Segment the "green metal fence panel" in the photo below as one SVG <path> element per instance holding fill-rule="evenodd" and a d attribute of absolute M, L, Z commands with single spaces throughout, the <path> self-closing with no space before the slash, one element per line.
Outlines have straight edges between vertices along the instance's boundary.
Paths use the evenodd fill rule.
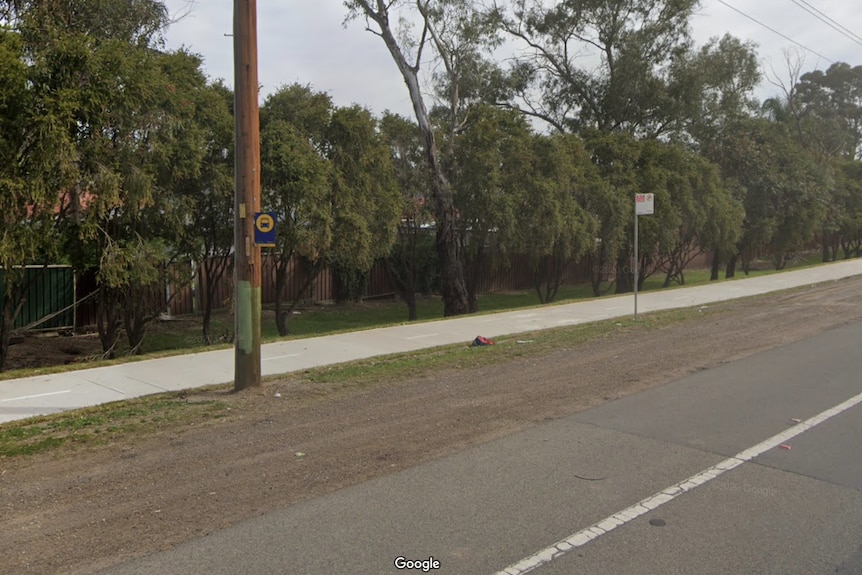
<path fill-rule="evenodd" d="M 24 303 L 20 313 L 16 319 L 13 329 L 31 328 L 38 330 L 51 330 L 74 329 L 75 321 L 75 281 L 73 269 L 69 266 L 27 266 L 24 270 Z M 0 268 L 0 305 L 5 297 L 5 272 Z"/>

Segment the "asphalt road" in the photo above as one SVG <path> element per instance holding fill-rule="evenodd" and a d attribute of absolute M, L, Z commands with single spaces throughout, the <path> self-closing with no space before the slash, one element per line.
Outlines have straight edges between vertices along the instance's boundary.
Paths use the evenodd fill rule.
<path fill-rule="evenodd" d="M 161 574 L 299 575 L 416 573 L 426 572 L 462 575 L 521 574 L 761 574 L 802 575 L 862 573 L 862 461 L 858 446 L 862 437 L 862 358 L 858 353 L 862 325 L 853 325 L 691 375 L 681 380 L 422 465 L 279 510 L 166 551 L 102 571 L 102 575 Z M 396 557 L 419 560 L 418 569 L 396 569 Z M 433 558 L 439 569 L 421 561 Z"/>

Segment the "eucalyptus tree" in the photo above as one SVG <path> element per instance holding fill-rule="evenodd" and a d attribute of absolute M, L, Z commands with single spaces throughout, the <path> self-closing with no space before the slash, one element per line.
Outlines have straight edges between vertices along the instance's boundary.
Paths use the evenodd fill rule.
<path fill-rule="evenodd" d="M 613 194 L 623 214 L 614 221 L 625 223 L 617 231 L 615 250 L 616 264 L 614 268 L 616 293 L 624 293 L 633 290 L 635 277 L 633 264 L 637 255 L 638 287 L 643 287 L 644 281 L 658 272 L 673 270 L 674 277 L 679 277 L 675 264 L 679 262 L 688 263 L 693 256 L 692 237 L 700 233 L 701 229 L 691 226 L 697 222 L 685 221 L 692 208 L 690 182 L 692 168 L 687 161 L 691 156 L 680 147 L 656 140 L 628 140 L 620 134 L 598 142 L 604 155 L 598 159 L 612 184 Z M 653 215 L 639 218 L 637 254 L 634 250 L 634 193 L 652 194 L 655 208 Z"/>
<path fill-rule="evenodd" d="M 730 190 L 720 179 L 717 167 L 701 157 L 677 145 L 670 144 L 648 143 L 647 145 L 656 149 L 655 165 L 649 171 L 659 175 L 656 215 L 646 219 L 647 225 L 659 220 L 658 256 L 665 273 L 664 288 L 675 282 L 681 285 L 685 283 L 685 270 L 694 258 L 709 251 L 716 253 L 729 253 L 735 245 L 740 233 L 743 214 L 741 203 L 733 197 Z"/>
<path fill-rule="evenodd" d="M 23 41 L 26 60 L 31 66 L 31 106 L 41 125 L 38 134 L 41 143 L 51 150 L 61 169 L 46 169 L 54 193 L 62 196 L 60 213 L 68 242 L 68 257 L 78 267 L 99 266 L 99 330 L 105 352 L 112 356 L 124 325 L 133 350 L 140 351 L 146 322 L 153 317 L 158 301 L 151 292 L 164 275 L 164 264 L 184 227 L 186 203 L 170 192 L 177 179 L 197 169 L 201 147 L 193 125 L 189 123 L 195 109 L 190 95 L 203 78 L 198 61 L 187 54 L 162 54 L 160 33 L 168 19 L 163 3 L 153 0 L 108 0 L 104 2 L 44 0 L 6 2 L 8 17 Z"/>
<path fill-rule="evenodd" d="M 591 127 L 602 132 L 627 131 L 641 137 L 655 137 L 676 129 L 681 118 L 678 109 L 680 104 L 671 90 L 675 63 L 686 56 L 691 46 L 688 22 L 698 4 L 698 0 L 569 0 L 551 3 L 540 0 L 512 0 L 508 6 L 496 6 L 492 12 L 500 27 L 522 47 L 512 73 L 515 100 L 510 104 L 564 132 L 580 132 Z"/>
<path fill-rule="evenodd" d="M 853 67 L 843 62 L 834 63 L 825 71 L 817 70 L 803 74 L 799 73 L 801 62 L 787 61 L 791 76 L 788 85 L 781 85 L 784 95 L 766 102 L 765 110 L 773 120 L 786 124 L 801 146 L 819 163 L 820 169 L 834 181 L 824 198 L 825 212 L 820 228 L 820 238 L 824 261 L 834 260 L 848 221 L 843 213 L 847 189 L 843 182 L 841 165 L 862 158 L 862 66 Z"/>
<path fill-rule="evenodd" d="M 469 307 L 463 269 L 458 248 L 456 225 L 457 215 L 454 206 L 453 193 L 423 93 L 420 71 L 429 52 L 437 58 L 442 71 L 436 82 L 445 86 L 450 114 L 450 129 L 455 130 L 459 124 L 459 105 L 467 89 L 461 74 L 478 64 L 478 33 L 483 25 L 481 19 L 475 17 L 478 12 L 471 0 L 347 0 L 348 19 L 364 18 L 368 30 L 380 37 L 386 46 L 406 84 L 422 139 L 425 159 L 431 180 L 431 199 L 433 203 L 436 229 L 436 241 L 441 273 L 441 288 L 446 316 L 466 313 Z M 413 34 L 409 24 L 393 28 L 393 20 L 404 23 L 417 22 L 420 33 Z"/>
<path fill-rule="evenodd" d="M 282 87 L 266 99 L 261 108 L 261 166 L 262 210 L 276 212 L 276 246 L 274 250 L 276 291 L 275 312 L 278 332 L 282 335 L 288 334 L 288 318 L 294 306 L 283 307 L 291 271 L 291 264 L 297 256 L 309 268 L 304 270 L 305 280 L 294 301 L 298 301 L 312 284 L 324 262 L 324 255 L 332 241 L 332 217 L 326 206 L 331 167 L 326 158 L 326 130 L 330 120 L 333 105 L 328 94 L 315 92 L 310 87 L 295 84 Z"/>
<path fill-rule="evenodd" d="M 200 277 L 203 290 L 200 298 L 202 319 L 202 338 L 207 345 L 212 343 L 211 323 L 212 311 L 223 303 L 216 301 L 222 281 L 232 268 L 234 201 L 233 161 L 234 125 L 232 114 L 233 92 L 221 82 L 210 83 L 196 93 L 194 122 L 204 130 L 202 143 L 204 150 L 199 169 L 180 179 L 174 187 L 178 194 L 186 198 L 189 204 L 187 227 L 188 233 L 182 238 L 184 250 L 199 264 L 192 272 L 193 279 Z"/>
<path fill-rule="evenodd" d="M 562 282 L 567 267 L 593 250 L 596 236 L 596 221 L 581 205 L 578 199 L 595 185 L 595 172 L 586 150 L 578 139 L 566 135 L 534 135 L 531 149 L 530 170 L 521 170 L 525 188 L 516 208 L 520 250 L 530 259 L 534 287 L 542 303 L 553 301 Z"/>
<path fill-rule="evenodd" d="M 581 204 L 590 215 L 597 221 L 596 244 L 591 275 L 591 283 L 595 297 L 602 294 L 602 286 L 607 278 L 612 278 L 618 292 L 630 291 L 632 287 L 629 232 L 633 226 L 633 195 L 639 191 L 636 169 L 640 158 L 641 146 L 631 134 L 625 132 L 605 133 L 589 129 L 584 136 L 584 142 L 590 158 L 598 173 L 599 179 L 582 197 Z"/>
<path fill-rule="evenodd" d="M 683 125 L 673 138 L 684 143 L 710 161 L 709 151 L 714 148 L 717 140 L 724 137 L 729 126 L 743 119 L 757 116 L 760 103 L 753 93 L 761 78 L 755 45 L 727 34 L 720 38 L 712 38 L 701 48 L 692 48 L 687 57 L 676 60 L 672 74 L 675 80 L 671 88 L 674 100 L 681 103 L 679 110 Z M 740 202 L 734 197 L 723 193 L 707 196 L 699 200 L 704 208 L 708 204 L 720 217 L 706 221 L 715 244 L 709 248 L 711 255 L 711 280 L 719 279 L 721 265 L 725 264 L 735 251 L 734 247 L 742 215 L 736 212 Z M 724 192 L 729 188 L 721 181 L 718 189 Z M 678 272 L 672 272 L 666 281 L 676 276 Z M 733 215 L 732 219 L 724 219 L 724 215 Z M 704 248 L 698 239 L 698 249 Z M 677 267 L 680 275 L 683 269 Z"/>
<path fill-rule="evenodd" d="M 638 166 L 644 149 L 639 140 L 679 141 L 700 148 L 719 137 L 726 124 L 750 114 L 755 101 L 751 93 L 759 78 L 754 47 L 729 36 L 711 41 L 697 49 L 690 35 L 689 22 L 698 4 L 697 0 L 566 0 L 550 3 L 539 0 L 514 0 L 496 6 L 489 12 L 504 32 L 523 48 L 509 72 L 507 87 L 511 90 L 504 104 L 549 124 L 555 131 L 582 135 L 603 180 L 583 200 L 584 207 L 598 220 L 598 234 L 592 282 L 594 293 L 599 295 L 604 278 L 614 276 L 618 293 L 632 289 L 631 232 L 633 195 L 647 185 L 673 177 L 654 164 Z M 652 244 L 651 235 L 665 243 L 673 229 L 659 229 L 661 215 L 644 221 L 645 248 L 644 254 L 642 279 L 664 264 L 662 255 L 671 253 Z M 666 191 L 656 188 L 661 197 Z"/>
<path fill-rule="evenodd" d="M 761 80 L 755 45 L 727 34 L 720 38 L 713 38 L 699 48 L 692 47 L 686 56 L 677 59 L 673 62 L 671 74 L 673 81 L 669 89 L 673 101 L 678 103 L 677 112 L 680 119 L 679 128 L 673 137 L 699 150 L 716 138 L 721 137 L 722 129 L 730 123 L 740 119 L 757 115 L 760 104 L 753 92 Z"/>
<path fill-rule="evenodd" d="M 684 271 L 695 257 L 709 250 L 731 250 L 735 247 L 742 215 L 742 207 L 721 180 L 716 167 L 704 158 L 679 144 L 650 140 L 636 140 L 626 133 L 608 134 L 593 132 L 586 140 L 592 159 L 602 177 L 602 182 L 590 187 L 583 200 L 583 206 L 599 221 L 593 283 L 594 293 L 600 295 L 603 277 L 614 277 L 616 293 L 625 293 L 633 288 L 633 197 L 636 192 L 654 194 L 655 213 L 639 219 L 638 281 L 640 288 L 647 278 L 660 271 L 665 273 L 665 286 L 673 282 L 685 283 Z"/>
<path fill-rule="evenodd" d="M 327 157 L 332 166 L 328 207 L 333 215 L 333 240 L 326 260 L 338 273 L 343 295 L 355 300 L 361 297 L 369 272 L 376 261 L 387 256 L 396 236 L 397 225 L 401 218 L 401 196 L 398 189 L 385 136 L 379 131 L 377 122 L 368 109 L 357 105 L 335 108 L 327 130 L 328 146 Z"/>
<path fill-rule="evenodd" d="M 735 273 L 737 263 L 741 263 L 744 272 L 748 273 L 752 259 L 761 250 L 770 250 L 777 268 L 784 267 L 789 256 L 803 248 L 814 239 L 822 220 L 828 183 L 827 176 L 812 156 L 798 144 L 786 125 L 759 119 L 739 121 L 728 128 L 725 134 L 707 153 L 718 165 L 724 180 L 744 207 L 741 235 L 727 264 L 726 275 L 731 278 Z"/>
<path fill-rule="evenodd" d="M 122 85 L 119 96 L 99 123 L 101 130 L 90 134 L 86 142 L 88 171 L 98 177 L 86 190 L 94 196 L 86 211 L 86 224 L 80 229 L 80 236 L 100 249 L 99 276 L 102 290 L 109 296 L 115 294 L 130 348 L 135 353 L 141 352 L 146 326 L 164 310 L 160 287 L 168 282 L 184 287 L 190 280 L 189 274 L 182 274 L 171 262 L 185 260 L 193 250 L 192 244 L 199 231 L 192 226 L 194 199 L 181 192 L 186 183 L 199 177 L 209 141 L 210 118 L 206 109 L 207 84 L 199 58 L 184 51 L 161 53 L 135 48 L 120 65 L 131 75 Z"/>
<path fill-rule="evenodd" d="M 370 269 L 375 259 L 386 255 L 394 240 L 399 213 L 398 194 L 387 144 L 378 130 L 376 121 L 366 109 L 356 106 L 336 108 L 327 94 L 313 91 L 310 87 L 295 84 L 283 87 L 267 98 L 261 109 L 261 156 L 263 208 L 276 212 L 277 239 L 276 254 L 276 323 L 280 335 L 287 335 L 289 315 L 325 265 L 331 264 L 361 271 Z M 286 310 L 283 305 L 292 262 L 296 255 L 305 264 L 303 284 Z"/>
<path fill-rule="evenodd" d="M 478 288 L 484 273 L 493 265 L 505 265 L 516 245 L 523 214 L 519 208 L 529 187 L 528 181 L 535 166 L 533 132 L 525 118 L 521 114 L 486 106 L 475 106 L 469 121 L 458 136 L 457 153 L 453 159 L 451 177 L 455 192 L 455 205 L 458 212 L 458 234 L 464 266 L 470 313 L 478 310 Z"/>
<path fill-rule="evenodd" d="M 428 206 L 429 184 L 418 127 L 415 123 L 397 114 L 386 112 L 380 120 L 380 130 L 389 147 L 396 183 L 401 195 L 401 217 L 392 249 L 385 260 L 390 280 L 399 297 L 403 300 L 408 310 L 408 322 L 418 319 L 416 295 L 420 293 L 429 295 L 436 286 L 438 277 L 436 252 L 428 232 L 433 222 L 433 214 Z"/>
<path fill-rule="evenodd" d="M 862 257 L 862 162 L 846 160 L 836 166 L 836 178 L 835 187 L 840 209 L 838 222 L 839 242 L 845 260 L 851 257 Z"/>
<path fill-rule="evenodd" d="M 513 143 L 526 137 L 529 131 L 528 123 L 510 113 L 502 114 L 494 111 L 489 105 L 499 100 L 505 88 L 505 79 L 494 57 L 494 50 L 501 42 L 499 31 L 473 1 L 461 0 L 422 2 L 421 13 L 430 24 L 429 33 L 435 56 L 431 80 L 435 105 L 432 110 L 432 122 L 440 133 L 441 163 L 453 190 L 459 254 L 463 263 L 469 313 L 478 311 L 477 291 L 480 281 L 493 265 L 505 263 L 511 217 L 505 215 L 512 203 L 509 197 L 518 192 L 516 184 L 510 180 L 503 183 L 509 190 L 492 192 L 504 173 L 499 164 L 514 165 L 517 160 L 502 157 L 513 152 Z M 491 179 L 483 181 L 481 174 Z M 497 245 L 486 244 L 490 240 Z"/>
<path fill-rule="evenodd" d="M 19 34 L 6 28 L 0 28 L 0 370 L 4 366 L 13 327 L 23 305 L 28 281 L 25 266 L 29 264 L 45 264 L 58 255 L 57 216 L 62 208 L 54 181 L 69 169 L 69 159 L 64 150 L 54 146 L 56 135 L 51 129 L 51 124 L 34 109 L 32 88 L 33 70 L 26 62 L 24 47 Z"/>
<path fill-rule="evenodd" d="M 660 271 L 673 267 L 671 258 L 676 255 L 683 257 L 678 250 L 678 232 L 684 224 L 683 213 L 688 204 L 685 167 L 675 162 L 678 149 L 656 140 L 640 140 L 638 158 L 634 168 L 636 184 L 639 193 L 649 193 L 654 195 L 654 213 L 647 217 L 639 217 L 638 282 L 638 288 L 642 288 L 645 280 Z M 618 259 L 617 293 L 631 290 L 634 282 L 634 271 L 631 265 L 625 266 Z M 633 226 L 625 232 L 621 253 L 627 262 L 635 261 Z M 626 211 L 634 215 L 634 198 L 630 196 Z M 624 275 L 619 273 L 620 269 L 625 270 Z"/>
<path fill-rule="evenodd" d="M 801 144 L 821 159 L 839 158 L 852 160 L 862 158 L 862 66 L 853 67 L 843 62 L 834 63 L 825 71 L 817 70 L 803 74 L 798 73 L 802 62 L 789 61 L 790 78 L 787 85 L 779 84 L 782 89 L 782 95 L 767 102 L 765 111 L 775 120 L 788 124 Z"/>
<path fill-rule="evenodd" d="M 153 46 L 154 41 L 160 41 L 162 33 L 169 20 L 167 9 L 163 0 L 0 0 L 0 11 L 5 21 L 13 23 L 14 27 L 22 32 L 25 42 L 38 50 L 50 47 L 56 40 L 56 33 L 62 31 L 72 35 L 84 34 L 99 40 L 119 40 L 138 47 L 148 48 Z"/>

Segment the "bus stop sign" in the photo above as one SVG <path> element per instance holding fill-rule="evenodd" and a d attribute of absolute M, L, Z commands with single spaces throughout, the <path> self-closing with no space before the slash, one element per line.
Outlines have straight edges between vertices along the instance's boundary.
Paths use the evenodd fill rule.
<path fill-rule="evenodd" d="M 275 213 L 270 212 L 255 213 L 254 227 L 255 235 L 255 245 L 263 247 L 274 247 L 276 238 L 275 225 Z"/>

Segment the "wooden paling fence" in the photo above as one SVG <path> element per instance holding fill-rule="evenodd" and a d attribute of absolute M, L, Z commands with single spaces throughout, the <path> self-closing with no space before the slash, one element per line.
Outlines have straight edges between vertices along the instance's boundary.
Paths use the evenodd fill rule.
<path fill-rule="evenodd" d="M 176 316 L 200 313 L 204 306 L 207 292 L 205 280 L 199 266 L 194 266 L 190 263 L 174 264 L 167 277 L 185 277 L 185 282 L 166 282 L 164 286 L 154 288 L 152 296 L 164 312 Z M 481 269 L 477 292 L 482 293 L 531 290 L 534 286 L 529 258 L 524 255 L 515 255 L 504 265 L 487 264 Z M 303 298 L 307 304 L 334 301 L 338 292 L 337 278 L 332 269 L 324 268 L 314 282 Z M 364 296 L 367 299 L 394 297 L 395 291 L 389 279 L 385 262 L 381 260 L 375 264 L 369 274 Z M 276 299 L 275 258 L 264 254 L 262 261 L 262 301 L 264 306 L 273 305 Z M 306 281 L 305 267 L 300 257 L 294 257 L 289 264 L 285 301 L 291 301 L 298 296 Z M 563 284 L 573 284 L 589 282 L 593 263 L 591 258 L 584 259 L 568 266 L 563 277 Z M 229 269 L 219 281 L 214 292 L 212 309 L 217 310 L 230 307 L 233 279 Z M 76 316 L 76 328 L 86 328 L 96 324 L 97 301 L 91 297 L 79 305 Z M 77 276 L 76 292 L 79 301 L 97 290 L 96 271 L 90 270 Z M 708 264 L 708 259 L 704 256 L 698 258 L 689 267 L 703 267 Z"/>

